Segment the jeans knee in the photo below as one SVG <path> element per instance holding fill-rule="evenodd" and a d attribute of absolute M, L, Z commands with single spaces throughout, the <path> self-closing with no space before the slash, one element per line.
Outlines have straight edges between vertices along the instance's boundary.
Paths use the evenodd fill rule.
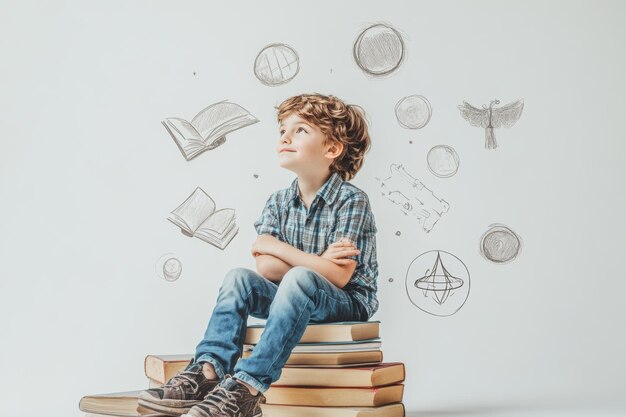
<path fill-rule="evenodd" d="M 312 296 L 317 288 L 317 280 L 319 279 L 315 272 L 309 268 L 301 266 L 295 266 L 288 271 L 284 276 L 279 287 L 285 287 L 291 291 L 298 290 L 305 292 L 307 295 Z"/>
<path fill-rule="evenodd" d="M 244 286 L 249 280 L 252 271 L 246 268 L 241 267 L 237 267 L 228 271 L 224 278 L 222 288 L 231 288 L 235 287 L 240 288 Z"/>

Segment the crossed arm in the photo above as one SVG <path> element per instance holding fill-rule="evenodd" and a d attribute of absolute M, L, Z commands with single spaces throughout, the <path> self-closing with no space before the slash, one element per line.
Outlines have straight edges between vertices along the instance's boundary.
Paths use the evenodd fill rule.
<path fill-rule="evenodd" d="M 356 267 L 356 261 L 345 257 L 356 255 L 360 252 L 350 241 L 344 240 L 331 244 L 322 255 L 316 255 L 304 252 L 270 235 L 263 234 L 258 236 L 252 247 L 252 254 L 255 258 L 258 273 L 271 281 L 276 282 L 280 281 L 286 272 L 295 266 L 303 266 L 312 269 L 325 277 L 338 288 L 343 288 L 349 281 Z"/>

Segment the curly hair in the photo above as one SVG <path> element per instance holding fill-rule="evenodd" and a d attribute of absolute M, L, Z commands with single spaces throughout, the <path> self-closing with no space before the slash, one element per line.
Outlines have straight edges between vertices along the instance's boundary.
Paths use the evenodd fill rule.
<path fill-rule="evenodd" d="M 291 97 L 285 100 L 276 108 L 278 123 L 292 113 L 297 115 L 308 122 L 318 126 L 327 139 L 324 145 L 334 142 L 343 144 L 343 149 L 340 155 L 330 165 L 331 172 L 336 172 L 346 181 L 352 179 L 360 169 L 363 163 L 365 154 L 371 146 L 371 142 L 365 117 L 365 113 L 361 107 L 354 105 L 347 104 L 335 96 L 316 94 L 303 94 Z"/>

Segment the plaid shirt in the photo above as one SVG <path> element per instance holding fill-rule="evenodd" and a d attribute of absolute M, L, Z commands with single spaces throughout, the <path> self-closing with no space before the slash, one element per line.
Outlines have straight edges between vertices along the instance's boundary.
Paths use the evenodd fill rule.
<path fill-rule="evenodd" d="M 377 310 L 379 304 L 376 296 L 378 271 L 375 234 L 377 230 L 367 194 L 355 186 L 343 180 L 339 174 L 333 173 L 323 186 L 319 189 L 308 211 L 299 197 L 297 178 L 292 182 L 291 187 L 274 192 L 269 198 L 261 215 L 254 224 L 258 234 L 269 234 L 307 253 L 321 255 L 329 245 L 344 237 L 350 239 L 360 251 L 359 255 L 349 257 L 357 261 L 357 266 L 349 282 L 343 289 L 364 306 L 370 318 Z"/>

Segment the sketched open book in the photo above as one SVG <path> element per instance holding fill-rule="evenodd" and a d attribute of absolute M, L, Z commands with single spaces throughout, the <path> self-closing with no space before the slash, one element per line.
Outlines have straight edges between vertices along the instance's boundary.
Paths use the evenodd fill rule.
<path fill-rule="evenodd" d="M 189 122 L 180 118 L 168 118 L 161 122 L 174 140 L 187 161 L 192 159 L 204 151 L 213 149 L 224 143 L 226 139 L 225 135 L 243 127 L 253 124 L 259 121 L 246 110 L 237 104 L 222 101 L 211 105 L 202 110 Z"/>
<path fill-rule="evenodd" d="M 207 193 L 198 186 L 193 193 L 179 206 L 173 211 L 167 219 L 171 222 L 180 227 L 183 234 L 192 237 L 196 237 L 221 249 L 225 248 L 238 232 L 238 228 L 235 223 L 235 210 L 230 208 L 216 210 L 216 204 Z"/>

